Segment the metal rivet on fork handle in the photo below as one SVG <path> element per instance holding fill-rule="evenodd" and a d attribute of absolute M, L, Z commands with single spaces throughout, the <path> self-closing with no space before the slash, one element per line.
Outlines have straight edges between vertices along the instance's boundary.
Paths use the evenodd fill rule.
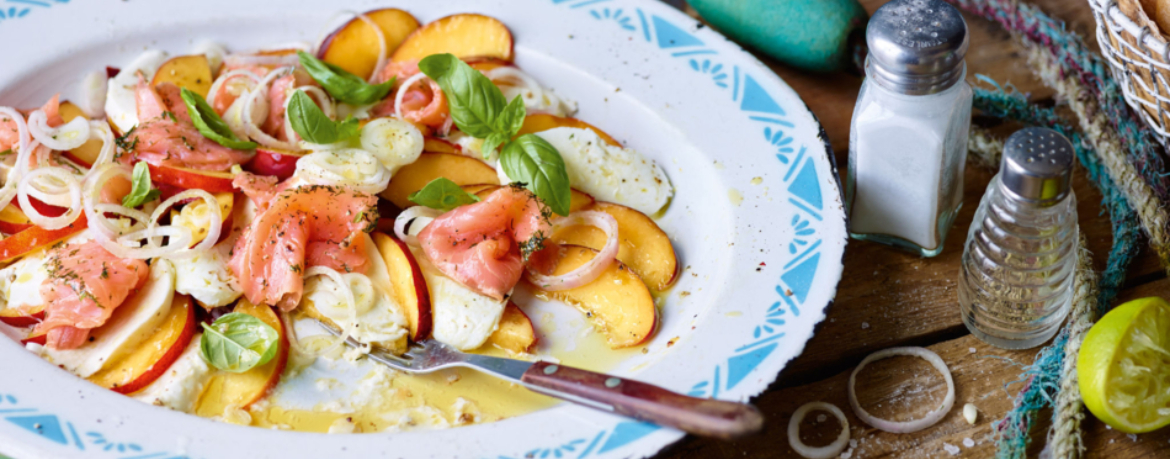
<path fill-rule="evenodd" d="M 547 375 L 550 375 L 556 372 L 559 368 L 557 365 L 549 365 L 543 369 L 543 373 Z"/>

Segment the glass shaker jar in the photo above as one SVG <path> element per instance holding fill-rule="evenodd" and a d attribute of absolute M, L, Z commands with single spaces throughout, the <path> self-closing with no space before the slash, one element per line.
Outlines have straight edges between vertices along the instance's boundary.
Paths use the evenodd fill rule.
<path fill-rule="evenodd" d="M 858 97 L 851 124 L 846 192 L 851 237 L 897 246 L 928 257 L 940 254 L 947 233 L 962 203 L 963 176 L 972 103 L 972 90 L 965 81 L 965 55 L 968 45 L 968 29 L 959 11 L 941 0 L 894 0 L 879 8 L 870 20 L 866 35 L 869 51 L 866 63 L 866 77 Z"/>
<path fill-rule="evenodd" d="M 1028 128 L 1016 132 L 1005 143 L 1000 172 L 993 178 L 981 202 L 969 231 L 961 265 L 958 297 L 963 321 L 972 334 L 991 345 L 1009 349 L 1024 349 L 1037 346 L 1051 338 L 1059 329 L 1070 309 L 1077 261 L 1078 228 L 1075 196 L 1069 187 L 1073 160 L 1073 146 L 1065 137 L 1048 128 Z"/>

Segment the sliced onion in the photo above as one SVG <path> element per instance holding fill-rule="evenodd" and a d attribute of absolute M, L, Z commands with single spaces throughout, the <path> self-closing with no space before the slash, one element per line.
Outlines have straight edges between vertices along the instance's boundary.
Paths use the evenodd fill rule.
<path fill-rule="evenodd" d="M 212 249 L 218 241 L 221 235 L 223 216 L 219 203 L 215 196 L 202 189 L 188 189 L 169 198 L 161 203 L 152 214 L 147 229 L 153 228 L 172 206 L 189 199 L 202 199 L 209 208 L 208 218 L 210 222 L 207 236 L 194 247 L 190 247 L 190 238 L 186 243 L 181 245 L 181 249 L 168 255 L 167 258 L 174 259 L 188 258 L 200 252 Z M 154 245 L 155 238 L 148 239 L 150 245 Z M 170 225 L 181 229 L 190 233 L 187 228 Z M 169 245 L 180 245 L 172 242 L 168 241 Z"/>
<path fill-rule="evenodd" d="M 520 83 L 512 86 L 518 86 L 528 91 L 531 95 L 530 99 L 534 99 L 542 103 L 544 102 L 545 92 L 543 87 L 533 78 L 524 72 L 512 66 L 501 66 L 485 72 L 485 76 L 494 82 L 499 80 Z"/>
<path fill-rule="evenodd" d="M 824 402 L 817 401 L 807 403 L 801 406 L 793 413 L 788 425 L 788 438 L 791 448 L 802 456 L 809 459 L 829 459 L 841 453 L 848 444 L 850 433 L 848 420 L 842 411 L 835 405 Z M 804 444 L 800 439 L 799 428 L 801 423 L 807 414 L 815 409 L 828 412 L 834 415 L 841 424 L 841 432 L 835 440 L 828 445 L 820 447 L 812 447 Z"/>
<path fill-rule="evenodd" d="M 319 275 L 324 276 L 334 283 L 342 294 L 345 304 L 346 309 L 350 314 L 350 322 L 348 326 L 343 328 L 341 333 L 331 345 L 319 354 L 327 354 L 344 344 L 345 340 L 352 336 L 358 323 L 357 319 L 356 302 L 355 296 L 350 285 L 339 272 L 330 268 L 319 266 L 309 267 L 305 272 L 305 279 Z"/>
<path fill-rule="evenodd" d="M 404 210 L 396 217 L 394 227 L 395 235 L 402 241 L 412 246 L 419 246 L 417 235 L 436 218 L 442 214 L 439 210 L 422 206 L 413 206 Z"/>
<path fill-rule="evenodd" d="M 17 148 L 19 152 L 23 152 L 27 150 L 31 140 L 28 125 L 23 115 L 15 109 L 10 107 L 0 107 L 0 115 L 12 120 L 16 124 L 18 135 L 18 141 Z"/>
<path fill-rule="evenodd" d="M 49 126 L 46 113 L 42 110 L 37 110 L 31 113 L 28 120 L 29 133 L 40 143 L 54 150 L 63 151 L 71 150 L 80 147 L 90 138 L 90 123 L 83 117 L 78 117 L 63 125 L 55 128 Z"/>
<path fill-rule="evenodd" d="M 214 106 L 219 92 L 223 85 L 236 78 L 244 78 L 250 81 L 251 85 L 241 94 L 244 94 L 254 88 L 254 86 L 260 83 L 261 78 L 249 70 L 243 69 L 237 69 L 225 73 L 215 80 L 209 90 L 207 101 L 210 106 Z"/>
<path fill-rule="evenodd" d="M 386 188 L 391 178 L 391 174 L 376 156 L 365 150 L 348 148 L 334 151 L 318 151 L 302 157 L 297 161 L 295 176 L 309 184 L 332 186 L 344 186 L 359 192 L 372 195 L 379 193 Z"/>
<path fill-rule="evenodd" d="M 63 228 L 74 222 L 82 213 L 81 185 L 76 176 L 66 169 L 59 167 L 40 167 L 22 176 L 18 185 L 17 198 L 23 211 L 32 223 L 45 229 L 54 230 Z M 40 213 L 31 203 L 28 193 L 34 188 L 32 182 L 42 176 L 53 178 L 65 184 L 69 198 L 69 211 L 57 217 L 47 217 Z"/>
<path fill-rule="evenodd" d="M 894 433 L 910 433 L 919 431 L 938 423 L 949 411 L 953 405 L 955 397 L 955 390 L 954 383 L 950 370 L 942 359 L 935 353 L 925 348 L 919 347 L 896 347 L 878 351 L 866 357 L 853 371 L 848 382 L 848 392 L 850 404 L 857 417 L 867 424 L 884 431 Z M 947 393 L 940 407 L 926 414 L 923 418 L 906 422 L 899 422 L 876 418 L 863 409 L 857 399 L 855 388 L 855 383 L 858 373 L 868 364 L 875 361 L 898 355 L 917 357 L 924 359 L 943 375 L 947 386 Z"/>
<path fill-rule="evenodd" d="M 369 77 L 368 82 L 374 84 L 385 64 L 388 52 L 384 35 L 380 26 L 370 18 L 364 14 L 358 14 L 356 17 L 364 22 L 374 31 L 378 41 L 378 47 L 379 51 L 377 60 L 373 71 Z"/>
<path fill-rule="evenodd" d="M 402 112 L 402 104 L 406 93 L 411 87 L 427 77 L 428 76 L 420 71 L 420 72 L 408 78 L 402 82 L 395 96 L 394 110 L 394 114 L 400 118 L 405 119 L 405 118 Z"/>
<path fill-rule="evenodd" d="M 527 278 L 537 286 L 546 291 L 558 291 L 571 289 L 590 283 L 602 274 L 615 260 L 619 250 L 618 225 L 614 217 L 604 212 L 596 211 L 581 211 L 559 219 L 554 224 L 550 234 L 560 228 L 578 225 L 590 225 L 602 230 L 606 235 L 606 242 L 602 249 L 588 262 L 568 273 L 556 276 L 543 275 L 531 267 L 526 268 Z"/>
<path fill-rule="evenodd" d="M 87 73 L 83 78 L 81 89 L 81 96 L 79 106 L 86 115 L 92 120 L 105 118 L 105 104 L 107 93 L 107 84 L 108 78 L 106 70 L 102 69 Z"/>
<path fill-rule="evenodd" d="M 92 176 L 99 167 L 112 161 L 116 153 L 116 143 L 114 135 L 107 122 L 94 120 L 96 121 L 90 121 L 90 139 L 96 138 L 102 141 L 103 145 L 101 150 L 88 171 L 83 175 L 82 180 L 87 179 Z"/>
<path fill-rule="evenodd" d="M 83 189 L 83 206 L 88 222 L 88 227 L 91 233 L 95 233 L 95 239 L 100 240 L 104 239 L 111 242 L 113 238 L 121 234 L 122 229 L 110 223 L 104 215 L 110 212 L 136 219 L 136 225 L 131 230 L 145 227 L 148 222 L 149 218 L 145 213 L 114 204 L 110 204 L 126 211 L 113 211 L 108 207 L 98 210 L 101 191 L 107 181 L 115 176 L 121 176 L 131 181 L 132 177 L 130 168 L 124 165 L 112 163 L 94 167 L 84 184 Z"/>
<path fill-rule="evenodd" d="M 278 67 L 298 65 L 299 59 L 297 54 L 274 55 L 241 54 L 230 54 L 224 57 L 224 63 L 230 67 L 259 66 L 280 66 Z"/>
<path fill-rule="evenodd" d="M 258 116 L 256 111 L 261 106 L 256 104 L 256 100 L 267 92 L 269 85 L 276 79 L 290 73 L 295 69 L 291 67 L 285 67 L 271 72 L 254 88 L 242 96 L 244 101 L 242 108 L 241 121 L 246 132 L 251 139 L 265 146 L 293 151 L 300 150 L 297 146 L 287 142 L 281 141 L 263 132 L 253 119 Z"/>

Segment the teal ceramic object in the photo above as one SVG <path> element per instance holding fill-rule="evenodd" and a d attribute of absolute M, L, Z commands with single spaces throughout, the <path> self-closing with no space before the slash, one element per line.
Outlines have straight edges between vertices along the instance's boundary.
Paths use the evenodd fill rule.
<path fill-rule="evenodd" d="M 826 72 L 841 70 L 851 60 L 850 35 L 856 30 L 863 31 L 867 20 L 867 13 L 856 0 L 689 0 L 688 3 L 721 32 L 742 43 L 757 49 L 786 64 L 811 71 Z"/>

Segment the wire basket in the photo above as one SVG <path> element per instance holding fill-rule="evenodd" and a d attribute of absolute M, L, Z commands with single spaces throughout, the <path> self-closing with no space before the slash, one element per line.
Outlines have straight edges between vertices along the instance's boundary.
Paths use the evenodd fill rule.
<path fill-rule="evenodd" d="M 1097 23 L 1097 40 L 1103 56 L 1110 65 L 1112 74 L 1121 84 L 1126 101 L 1159 136 L 1159 140 L 1164 146 L 1170 143 L 1170 47 L 1164 39 L 1148 27 L 1140 25 L 1124 13 L 1116 0 L 1088 0 Z"/>

